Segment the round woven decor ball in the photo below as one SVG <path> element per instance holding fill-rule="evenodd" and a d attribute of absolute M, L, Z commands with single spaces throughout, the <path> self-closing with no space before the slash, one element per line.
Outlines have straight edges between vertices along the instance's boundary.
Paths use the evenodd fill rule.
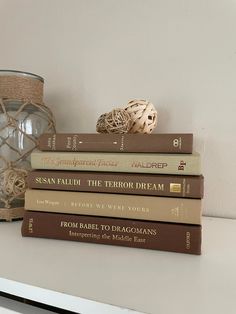
<path fill-rule="evenodd" d="M 108 113 L 101 115 L 98 120 L 96 128 L 97 132 L 104 133 L 115 133 L 119 134 L 128 133 L 132 125 L 132 123 L 130 115 L 127 111 L 123 109 L 117 108 Z"/>
<path fill-rule="evenodd" d="M 106 114 L 102 114 L 98 119 L 96 126 L 96 131 L 100 133 L 108 133 L 105 127 L 105 118 L 107 114 L 105 113 Z"/>
<path fill-rule="evenodd" d="M 23 197 L 23 193 L 25 192 L 26 188 L 26 181 L 27 171 L 23 169 L 16 169 L 12 168 L 14 169 L 7 169 L 3 172 L 1 177 L 2 183 L 2 187 L 1 187 L 4 192 L 4 194 L 10 197 Z"/>
<path fill-rule="evenodd" d="M 129 131 L 129 133 L 144 133 L 148 134 L 152 133 L 155 128 L 157 125 L 157 111 L 152 103 L 146 100 L 138 100 L 134 99 L 136 100 L 131 100 L 124 109 L 130 114 L 132 122 L 132 127 Z"/>

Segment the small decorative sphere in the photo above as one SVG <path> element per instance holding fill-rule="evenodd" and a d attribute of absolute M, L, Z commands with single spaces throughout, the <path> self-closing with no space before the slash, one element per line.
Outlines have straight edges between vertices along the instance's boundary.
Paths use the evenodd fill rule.
<path fill-rule="evenodd" d="M 4 194 L 8 196 L 8 197 L 17 198 L 23 198 L 25 190 L 26 190 L 26 183 L 27 171 L 23 169 L 19 169 L 11 168 L 10 169 L 6 169 L 1 175 L 1 189 L 3 190 Z"/>
<path fill-rule="evenodd" d="M 124 109 L 130 114 L 132 122 L 132 127 L 129 131 L 129 133 L 144 133 L 148 134 L 152 133 L 157 124 L 157 112 L 153 104 L 150 102 L 146 100 L 138 100 L 134 99 L 136 100 L 131 100 Z"/>
<path fill-rule="evenodd" d="M 119 134 L 128 133 L 131 127 L 132 127 L 132 123 L 130 115 L 127 111 L 123 109 L 117 108 L 108 113 L 101 115 L 98 120 L 96 128 L 97 132 L 104 133 L 115 133 Z"/>
<path fill-rule="evenodd" d="M 105 113 L 106 114 L 102 114 L 98 119 L 96 126 L 96 131 L 99 133 L 107 133 L 107 131 L 105 127 L 105 118 L 107 114 Z"/>

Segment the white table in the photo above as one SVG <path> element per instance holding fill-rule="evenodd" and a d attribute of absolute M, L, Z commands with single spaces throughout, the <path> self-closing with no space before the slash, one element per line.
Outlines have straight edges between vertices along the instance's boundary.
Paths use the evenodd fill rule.
<path fill-rule="evenodd" d="M 32 238 L 22 238 L 20 234 L 21 222 L 7 223 L 0 223 L 0 244 L 1 248 L 0 267 L 0 291 L 84 314 L 127 314 L 141 313 L 166 314 L 209 314 L 236 313 L 236 220 L 204 217 L 203 222 L 203 254 L 199 256 L 148 250 L 64 241 Z"/>

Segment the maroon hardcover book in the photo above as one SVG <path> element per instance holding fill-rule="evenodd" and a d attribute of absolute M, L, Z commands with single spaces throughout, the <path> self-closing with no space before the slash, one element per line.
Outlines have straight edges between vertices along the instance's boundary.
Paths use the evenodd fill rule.
<path fill-rule="evenodd" d="M 101 172 L 73 171 L 33 170 L 28 175 L 28 187 L 35 189 L 60 190 L 71 191 L 99 192 L 108 193 L 116 193 L 129 194 L 162 196 L 192 198 L 203 198 L 203 188 L 204 180 L 203 176 L 184 176 L 174 175 L 152 174 L 122 173 Z"/>
<path fill-rule="evenodd" d="M 22 236 L 47 238 L 104 244 L 116 245 L 139 248 L 177 252 L 182 253 L 201 254 L 201 226 L 170 223 L 155 222 L 113 218 L 109 218 L 94 216 L 74 215 L 68 214 L 26 211 L 22 226 Z"/>
<path fill-rule="evenodd" d="M 75 134 L 57 133 L 53 134 L 45 133 L 39 137 L 39 149 L 47 151 L 56 151 L 93 152 L 144 152 L 167 153 L 192 153 L 193 143 L 193 134 L 185 133 L 150 134 L 110 134 L 88 133 Z"/>

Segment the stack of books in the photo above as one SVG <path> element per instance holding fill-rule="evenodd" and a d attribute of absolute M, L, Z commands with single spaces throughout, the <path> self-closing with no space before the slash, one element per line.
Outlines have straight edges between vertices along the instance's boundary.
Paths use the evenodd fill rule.
<path fill-rule="evenodd" d="M 201 224 L 203 189 L 203 183 L 204 179 L 201 173 L 200 157 L 198 153 L 193 152 L 193 134 L 61 134 L 43 134 L 39 140 L 39 150 L 32 153 L 31 158 L 31 165 L 33 169 L 28 176 L 28 189 L 25 195 L 25 214 L 22 226 L 22 236 L 49 238 L 151 249 L 197 254 L 201 254 Z"/>

